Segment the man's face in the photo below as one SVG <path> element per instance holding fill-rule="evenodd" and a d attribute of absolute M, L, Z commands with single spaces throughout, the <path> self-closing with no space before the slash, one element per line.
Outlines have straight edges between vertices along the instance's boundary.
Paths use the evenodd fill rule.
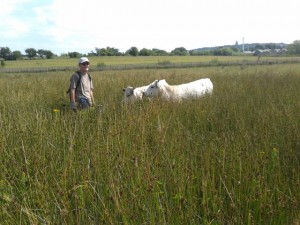
<path fill-rule="evenodd" d="M 89 69 L 89 62 L 84 62 L 80 64 L 79 63 L 80 70 L 83 72 L 87 72 Z"/>

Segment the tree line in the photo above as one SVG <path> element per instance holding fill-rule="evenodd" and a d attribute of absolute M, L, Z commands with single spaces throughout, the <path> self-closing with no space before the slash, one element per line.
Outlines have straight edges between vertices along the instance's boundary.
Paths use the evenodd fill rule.
<path fill-rule="evenodd" d="M 12 51 L 11 51 L 9 47 L 0 47 L 0 58 L 1 58 L 5 60 L 19 60 L 24 58 L 25 57 L 32 59 L 37 57 L 38 58 L 52 59 L 55 55 L 49 50 L 45 50 L 41 49 L 37 50 L 33 48 L 29 48 L 25 49 L 25 51 L 26 55 L 23 55 L 20 50 Z"/>
<path fill-rule="evenodd" d="M 195 56 L 206 55 L 227 56 L 238 55 L 242 55 L 243 53 L 242 45 L 239 45 L 238 45 L 237 41 L 235 45 L 209 48 L 205 48 L 192 50 L 188 50 L 184 47 L 180 47 L 176 48 L 170 52 L 163 50 L 154 48 L 152 49 L 143 48 L 139 51 L 137 47 L 132 47 L 124 52 L 120 52 L 119 49 L 111 47 L 101 48 L 96 47 L 94 51 L 92 51 L 87 54 L 83 54 L 79 52 L 68 52 L 67 54 L 63 54 L 60 56 L 66 56 L 72 58 L 76 58 L 87 55 L 88 56 L 185 56 L 190 55 Z M 0 57 L 1 61 L 6 60 L 37 59 L 35 58 L 51 59 L 57 56 L 49 50 L 29 48 L 25 49 L 25 56 L 19 50 L 15 51 L 11 51 L 9 47 L 0 47 Z M 291 44 L 287 45 L 286 54 L 295 55 L 300 55 L 300 40 L 296 40 Z M 270 44 L 256 44 L 251 46 L 251 50 L 273 49 L 277 47 L 276 44 L 268 43 Z"/>
<path fill-rule="evenodd" d="M 137 47 L 134 46 L 124 52 L 120 52 L 119 49 L 110 47 L 102 48 L 97 48 L 96 46 L 95 50 L 88 53 L 87 56 L 160 56 L 179 55 L 189 55 L 189 51 L 183 47 L 176 48 L 170 52 L 168 52 L 164 50 L 154 48 L 152 49 L 143 48 L 139 51 Z M 69 52 L 69 53 L 64 56 L 68 56 L 72 58 L 83 56 L 82 55 L 82 54 L 78 52 Z"/>

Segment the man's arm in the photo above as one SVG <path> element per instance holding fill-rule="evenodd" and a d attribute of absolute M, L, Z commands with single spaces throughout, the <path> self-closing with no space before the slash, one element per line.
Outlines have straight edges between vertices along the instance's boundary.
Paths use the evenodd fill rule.
<path fill-rule="evenodd" d="M 93 106 L 95 106 L 95 99 L 94 101 L 93 91 L 91 89 L 90 94 L 92 105 Z"/>
<path fill-rule="evenodd" d="M 70 108 L 72 109 L 76 109 L 75 94 L 75 89 L 71 89 L 70 92 Z"/>
<path fill-rule="evenodd" d="M 71 89 L 70 92 L 70 102 L 75 102 L 75 89 Z"/>

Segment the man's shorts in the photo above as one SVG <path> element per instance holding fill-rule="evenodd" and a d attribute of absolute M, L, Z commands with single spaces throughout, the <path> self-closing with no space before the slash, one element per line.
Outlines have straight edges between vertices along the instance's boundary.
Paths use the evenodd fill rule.
<path fill-rule="evenodd" d="M 90 103 L 88 99 L 89 98 L 87 98 L 84 96 L 79 96 L 78 99 L 79 108 L 84 109 L 90 107 Z"/>

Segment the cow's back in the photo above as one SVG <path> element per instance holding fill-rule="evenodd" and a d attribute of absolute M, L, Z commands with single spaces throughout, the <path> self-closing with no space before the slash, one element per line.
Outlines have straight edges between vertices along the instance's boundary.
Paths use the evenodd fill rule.
<path fill-rule="evenodd" d="M 211 94 L 213 89 L 213 85 L 210 79 L 208 78 L 203 78 L 205 79 L 201 79 L 191 82 L 185 84 L 177 85 L 178 93 L 182 99 L 183 98 L 200 97 L 206 94 Z"/>

